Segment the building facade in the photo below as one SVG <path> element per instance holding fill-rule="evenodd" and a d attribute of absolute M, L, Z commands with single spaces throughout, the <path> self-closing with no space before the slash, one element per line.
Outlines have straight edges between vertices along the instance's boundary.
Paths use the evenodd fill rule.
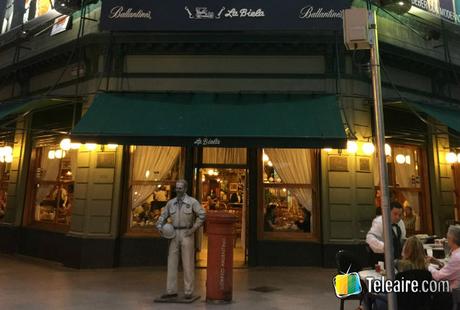
<path fill-rule="evenodd" d="M 379 206 L 378 171 L 373 148 L 374 128 L 368 52 L 346 52 L 341 34 L 341 11 L 351 6 L 366 6 L 363 1 L 331 1 L 330 8 L 318 1 L 293 1 L 295 12 L 281 7 L 243 6 L 239 1 L 223 1 L 222 6 L 204 3 L 193 8 L 152 2 L 148 8 L 130 7 L 127 1 L 105 1 L 84 6 L 65 19 L 38 1 L 15 1 L 0 9 L 3 33 L 0 37 L 0 112 L 1 132 L 0 167 L 1 177 L 0 251 L 44 258 L 78 268 L 155 265 L 166 264 L 167 244 L 153 228 L 164 202 L 174 196 L 175 179 L 184 178 L 189 181 L 189 191 L 209 210 L 222 210 L 238 216 L 235 234 L 235 265 L 333 266 L 337 250 L 349 249 L 366 256 L 364 239 Z M 460 24 L 417 9 L 402 16 L 378 9 L 381 47 L 387 161 L 392 198 L 404 205 L 407 213 L 405 221 L 410 234 L 444 235 L 448 224 L 459 220 L 460 172 L 456 154 L 459 139 L 460 99 Z M 197 234 L 198 264 L 206 267 L 206 226 Z"/>

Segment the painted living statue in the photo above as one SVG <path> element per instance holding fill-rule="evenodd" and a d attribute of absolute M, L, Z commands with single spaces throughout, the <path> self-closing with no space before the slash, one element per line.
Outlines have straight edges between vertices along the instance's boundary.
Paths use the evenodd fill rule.
<path fill-rule="evenodd" d="M 182 264 L 184 276 L 184 291 L 186 300 L 191 300 L 195 297 L 193 295 L 195 275 L 195 248 L 194 244 L 195 240 L 194 235 L 195 231 L 204 223 L 206 214 L 205 211 L 197 200 L 187 195 L 187 182 L 179 179 L 176 183 L 176 191 L 177 197 L 168 201 L 156 225 L 162 236 L 170 240 L 168 257 L 167 278 L 167 286 L 166 293 L 160 297 L 164 301 L 177 299 L 178 295 L 177 285 L 179 256 L 181 253 Z M 171 225 L 167 222 L 169 218 Z"/>

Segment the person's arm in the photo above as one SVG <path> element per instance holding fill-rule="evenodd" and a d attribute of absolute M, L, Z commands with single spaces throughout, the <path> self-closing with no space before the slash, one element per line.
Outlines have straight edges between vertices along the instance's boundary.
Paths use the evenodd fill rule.
<path fill-rule="evenodd" d="M 454 265 L 452 261 L 451 263 L 447 263 L 444 267 L 439 270 L 430 266 L 429 269 L 432 275 L 433 279 L 437 281 L 444 280 L 448 280 L 450 281 L 455 279 L 459 272 L 458 268 L 454 268 Z"/>
<path fill-rule="evenodd" d="M 206 217 L 206 212 L 205 210 L 198 201 L 195 200 L 192 207 L 193 207 L 193 211 L 196 215 L 196 217 L 195 222 L 193 226 L 190 230 L 192 230 L 189 232 L 193 233 L 200 227 L 202 226 L 205 221 Z"/>
<path fill-rule="evenodd" d="M 169 203 L 170 205 L 169 201 L 164 208 L 156 224 L 156 228 L 160 231 L 161 231 L 163 226 L 166 222 L 169 216 Z"/>
<path fill-rule="evenodd" d="M 367 244 L 368 244 L 374 253 L 383 253 L 384 251 L 384 243 L 381 239 L 383 234 L 383 230 L 382 223 L 380 222 L 376 219 L 375 218 L 373 222 L 371 228 L 367 234 L 366 239 Z"/>

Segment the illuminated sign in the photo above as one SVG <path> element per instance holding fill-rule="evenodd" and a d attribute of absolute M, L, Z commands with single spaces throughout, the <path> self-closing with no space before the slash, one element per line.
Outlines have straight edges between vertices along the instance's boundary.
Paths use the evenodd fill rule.
<path fill-rule="evenodd" d="M 412 6 L 428 13 L 441 19 L 454 23 L 460 23 L 460 0 L 412 0 Z"/>

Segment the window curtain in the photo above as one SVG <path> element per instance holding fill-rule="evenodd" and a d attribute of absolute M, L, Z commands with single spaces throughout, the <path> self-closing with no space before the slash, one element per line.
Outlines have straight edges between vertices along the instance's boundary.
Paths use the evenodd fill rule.
<path fill-rule="evenodd" d="M 282 180 L 283 183 L 296 184 L 311 184 L 312 180 L 311 159 L 311 152 L 307 149 L 263 149 L 273 164 L 275 170 Z M 311 211 L 312 209 L 312 193 L 311 189 L 301 188 L 292 188 L 289 190 L 301 205 Z"/>
<path fill-rule="evenodd" d="M 203 149 L 203 163 L 208 164 L 246 164 L 246 148 L 213 148 L 207 147 Z"/>
<path fill-rule="evenodd" d="M 416 177 L 418 175 L 418 171 L 415 168 L 415 161 L 414 154 L 412 149 L 400 148 L 394 147 L 394 153 L 395 159 L 398 153 L 410 158 L 410 163 L 399 164 L 395 162 L 396 169 L 395 170 L 396 180 L 397 186 L 402 187 L 419 187 L 420 185 L 412 182 L 412 177 Z"/>
<path fill-rule="evenodd" d="M 42 170 L 42 176 L 40 181 L 48 181 L 54 182 L 58 181 L 58 177 L 60 164 L 60 159 L 48 159 L 48 152 L 53 148 L 49 147 L 43 147 L 42 152 L 40 166 Z M 48 185 L 41 184 L 37 190 L 36 200 L 38 204 L 45 199 L 47 195 L 51 192 L 54 187 L 52 184 Z"/>
<path fill-rule="evenodd" d="M 133 158 L 134 162 L 132 174 L 132 181 L 157 181 L 164 180 L 170 172 L 174 164 L 178 159 L 180 155 L 181 149 L 180 147 L 141 146 L 137 146 L 134 152 Z M 154 188 L 150 185 L 133 185 L 132 190 L 132 200 L 133 204 L 132 207 L 135 208 L 144 202 L 153 192 Z"/>

